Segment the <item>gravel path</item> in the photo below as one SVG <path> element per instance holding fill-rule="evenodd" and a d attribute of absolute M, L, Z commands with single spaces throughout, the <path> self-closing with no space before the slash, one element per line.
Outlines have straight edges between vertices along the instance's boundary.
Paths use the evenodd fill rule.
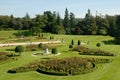
<path fill-rule="evenodd" d="M 17 43 L 12 43 L 0 44 L 0 47 L 10 46 L 23 45 L 38 44 L 41 44 L 39 43 L 46 44 L 52 44 L 61 43 L 61 41 L 48 41 L 46 42 L 29 42 Z"/>

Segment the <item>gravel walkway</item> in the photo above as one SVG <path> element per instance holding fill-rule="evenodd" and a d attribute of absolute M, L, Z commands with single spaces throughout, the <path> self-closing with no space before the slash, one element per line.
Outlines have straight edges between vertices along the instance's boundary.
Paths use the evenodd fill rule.
<path fill-rule="evenodd" d="M 46 44 L 52 44 L 61 43 L 61 41 L 48 41 L 46 42 L 29 42 L 17 43 L 12 43 L 0 44 L 0 47 L 10 46 L 23 45 L 38 44 L 41 44 L 39 43 Z"/>

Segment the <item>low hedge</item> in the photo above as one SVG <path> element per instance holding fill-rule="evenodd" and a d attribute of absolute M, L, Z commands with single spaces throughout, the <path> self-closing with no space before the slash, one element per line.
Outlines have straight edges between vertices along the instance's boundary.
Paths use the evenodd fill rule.
<path fill-rule="evenodd" d="M 36 68 L 26 68 L 22 67 L 22 68 L 11 69 L 6 72 L 9 73 L 16 73 L 25 72 L 32 71 L 36 71 L 38 69 Z"/>
<path fill-rule="evenodd" d="M 50 75 L 63 76 L 67 76 L 67 74 L 62 72 L 58 72 L 46 71 L 40 69 L 40 68 L 36 70 L 38 71 L 37 72 Z"/>
<path fill-rule="evenodd" d="M 112 53 L 108 52 L 97 49 L 90 49 L 83 46 L 76 46 L 78 47 L 74 47 L 73 50 L 74 51 L 78 51 L 80 55 L 91 55 L 104 56 L 116 56 Z"/>
<path fill-rule="evenodd" d="M 0 61 L 8 60 L 9 59 L 8 54 L 9 53 L 4 52 L 0 52 Z"/>

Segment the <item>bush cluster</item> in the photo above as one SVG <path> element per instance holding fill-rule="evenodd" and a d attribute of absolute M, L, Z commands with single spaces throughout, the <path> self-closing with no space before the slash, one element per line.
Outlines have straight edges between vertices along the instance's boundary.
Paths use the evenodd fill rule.
<path fill-rule="evenodd" d="M 0 52 L 0 61 L 4 61 L 10 58 L 7 56 L 8 54 L 4 52 Z"/>
<path fill-rule="evenodd" d="M 50 36 L 50 40 L 54 39 L 54 36 Z"/>
<path fill-rule="evenodd" d="M 104 51 L 97 49 L 90 49 L 83 46 L 76 46 L 78 47 L 74 47 L 73 50 L 75 51 L 79 51 L 79 54 L 84 55 L 91 55 L 104 56 L 114 56 L 114 54 L 109 52 Z"/>
<path fill-rule="evenodd" d="M 49 45 L 40 43 L 40 44 L 37 45 L 35 44 L 26 45 L 26 49 L 25 47 L 26 51 L 37 51 L 39 49 L 43 49 L 47 48 L 52 49 L 58 47 L 58 44 L 57 46 L 55 45 L 51 46 L 53 45 Z"/>
<path fill-rule="evenodd" d="M 38 49 L 38 45 L 32 44 L 26 46 L 26 51 L 36 51 Z"/>
<path fill-rule="evenodd" d="M 97 58 L 83 58 L 90 62 L 97 64 L 104 63 L 109 63 L 113 61 L 111 59 L 107 59 Z"/>
<path fill-rule="evenodd" d="M 107 63 L 111 61 L 108 59 L 91 58 L 83 58 L 77 57 L 73 57 L 71 58 L 56 59 L 44 60 L 43 61 L 39 60 L 40 61 L 30 63 L 17 68 L 11 69 L 7 72 L 12 73 L 22 72 L 29 71 L 39 71 L 37 72 L 53 75 L 53 74 L 56 75 L 76 75 L 84 73 L 90 72 L 94 70 L 96 62 L 97 63 Z"/>

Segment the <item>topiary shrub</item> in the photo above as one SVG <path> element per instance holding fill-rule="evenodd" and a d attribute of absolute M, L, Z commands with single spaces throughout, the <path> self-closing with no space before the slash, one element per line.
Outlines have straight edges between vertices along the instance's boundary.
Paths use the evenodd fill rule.
<path fill-rule="evenodd" d="M 81 45 L 81 41 L 79 39 L 78 41 L 78 45 Z"/>
<path fill-rule="evenodd" d="M 72 45 L 74 45 L 74 41 L 72 39 L 71 44 Z"/>
<path fill-rule="evenodd" d="M 69 45 L 69 48 L 73 48 L 73 45 Z"/>
<path fill-rule="evenodd" d="M 73 47 L 73 45 L 69 45 L 69 50 L 71 51 Z"/>

